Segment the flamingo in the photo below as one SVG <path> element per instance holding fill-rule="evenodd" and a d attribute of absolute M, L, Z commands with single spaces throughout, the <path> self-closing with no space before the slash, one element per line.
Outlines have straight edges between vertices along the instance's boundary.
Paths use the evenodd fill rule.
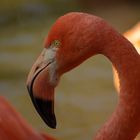
<path fill-rule="evenodd" d="M 31 127 L 22 117 L 8 102 L 4 97 L 0 96 L 0 140 L 32 140 L 55 140 L 46 134 L 44 133 L 39 133 L 32 128 Z"/>
<path fill-rule="evenodd" d="M 45 47 L 35 63 L 34 64 L 28 76 L 27 81 L 27 86 L 30 96 L 35 107 L 41 117 L 48 126 L 52 128 L 56 128 L 56 119 L 54 111 L 54 92 L 55 88 L 58 84 L 61 76 L 65 73 L 69 71 L 79 65 L 87 59 L 92 56 L 99 54 L 106 56 L 112 63 L 116 69 L 119 75 L 120 79 L 120 91 L 118 103 L 112 115 L 97 133 L 94 140 L 134 140 L 134 139 L 140 130 L 140 93 L 139 95 L 140 87 L 140 57 L 133 45 L 110 25 L 103 19 L 99 17 L 85 13 L 76 12 L 72 12 L 60 17 L 54 24 L 51 28 L 49 33 L 45 41 Z"/>
<path fill-rule="evenodd" d="M 140 55 L 140 22 L 138 23 L 131 29 L 125 32 L 124 35 L 134 46 Z M 114 84 L 117 91 L 119 94 L 119 86 L 120 88 L 119 82 L 119 78 L 117 72 L 113 66 L 114 78 Z"/>

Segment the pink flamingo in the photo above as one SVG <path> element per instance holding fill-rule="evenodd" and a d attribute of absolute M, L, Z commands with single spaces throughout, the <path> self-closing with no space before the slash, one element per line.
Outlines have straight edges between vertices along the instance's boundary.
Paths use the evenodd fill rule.
<path fill-rule="evenodd" d="M 4 97 L 0 97 L 0 140 L 32 140 L 54 140 L 54 139 L 44 133 L 39 133 L 33 129 L 31 127 L 22 117 L 8 102 Z"/>
<path fill-rule="evenodd" d="M 124 35 L 134 46 L 140 55 L 140 22 L 138 23 L 131 29 L 125 32 Z M 120 88 L 119 82 L 119 78 L 117 73 L 114 67 L 113 66 L 114 78 L 114 84 L 119 94 L 119 86 Z"/>
<path fill-rule="evenodd" d="M 37 60 L 33 66 L 29 74 L 27 81 L 27 87 L 34 105 L 38 112 L 42 118 L 50 127 L 55 128 L 56 126 L 56 121 L 54 111 L 54 90 L 58 83 L 61 75 L 79 65 L 88 58 L 97 54 L 103 54 L 112 62 L 118 73 L 120 78 L 120 93 L 118 103 L 116 109 L 112 115 L 99 131 L 94 139 L 95 140 L 133 140 L 136 136 L 140 130 L 140 73 L 140 57 L 139 55 L 131 43 L 120 34 L 112 27 L 105 21 L 101 18 L 89 14 L 83 13 L 74 12 L 65 15 L 59 18 L 52 27 L 45 42 L 45 47 Z"/>

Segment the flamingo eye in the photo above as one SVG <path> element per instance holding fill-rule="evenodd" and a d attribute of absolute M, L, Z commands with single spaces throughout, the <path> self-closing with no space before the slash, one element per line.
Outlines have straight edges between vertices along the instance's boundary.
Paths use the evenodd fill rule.
<path fill-rule="evenodd" d="M 61 44 L 59 40 L 54 40 L 53 44 L 52 45 L 56 47 L 60 47 Z"/>

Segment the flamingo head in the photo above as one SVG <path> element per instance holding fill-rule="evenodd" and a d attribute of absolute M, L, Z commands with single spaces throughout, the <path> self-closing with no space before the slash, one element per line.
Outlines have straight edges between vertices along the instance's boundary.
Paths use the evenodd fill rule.
<path fill-rule="evenodd" d="M 45 40 L 45 46 L 42 52 L 34 64 L 28 76 L 27 83 L 27 87 L 31 97 L 33 103 L 36 109 L 46 124 L 52 128 L 56 128 L 56 120 L 54 112 L 54 90 L 58 83 L 61 75 L 68 71 L 77 66 L 90 56 L 97 52 L 98 49 L 96 47 L 92 47 L 92 50 L 89 50 L 89 49 L 91 45 L 93 46 L 90 36 L 95 37 L 95 34 L 90 33 L 90 28 L 89 28 L 92 23 L 92 20 L 87 19 L 87 15 L 90 19 L 92 17 L 88 15 L 87 14 L 75 13 L 71 13 L 64 16 L 60 17 L 52 27 L 46 39 Z"/>

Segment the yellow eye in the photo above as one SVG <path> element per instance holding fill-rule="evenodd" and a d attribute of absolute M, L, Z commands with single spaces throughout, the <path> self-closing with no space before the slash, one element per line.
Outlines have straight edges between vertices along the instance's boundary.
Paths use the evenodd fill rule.
<path fill-rule="evenodd" d="M 61 43 L 60 42 L 59 40 L 54 40 L 53 45 L 54 46 L 59 47 Z"/>

